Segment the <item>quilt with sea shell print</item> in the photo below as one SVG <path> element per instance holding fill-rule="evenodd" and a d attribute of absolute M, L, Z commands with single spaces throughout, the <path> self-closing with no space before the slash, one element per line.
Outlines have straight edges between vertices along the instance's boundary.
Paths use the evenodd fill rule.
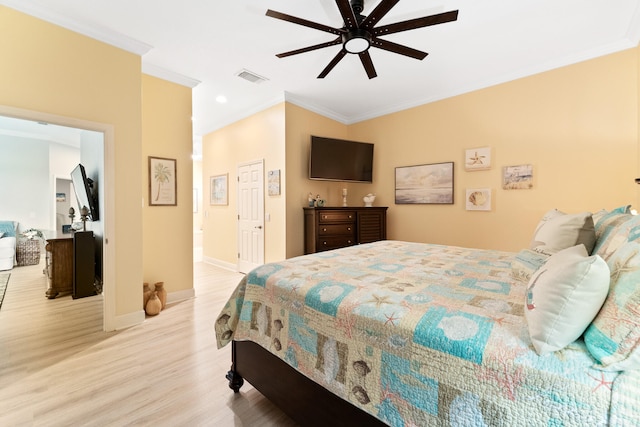
<path fill-rule="evenodd" d="M 215 325 L 218 347 L 223 347 L 232 340 L 250 340 L 256 342 L 314 381 L 392 426 L 421 426 L 442 425 L 465 426 L 571 426 L 632 425 L 627 416 L 628 406 L 638 401 L 638 373 L 606 372 L 592 368 L 594 362 L 581 339 L 558 352 L 541 357 L 533 350 L 523 312 L 526 284 L 510 278 L 513 253 L 394 241 L 383 241 L 299 257 L 258 267 L 242 280 L 218 317 Z"/>

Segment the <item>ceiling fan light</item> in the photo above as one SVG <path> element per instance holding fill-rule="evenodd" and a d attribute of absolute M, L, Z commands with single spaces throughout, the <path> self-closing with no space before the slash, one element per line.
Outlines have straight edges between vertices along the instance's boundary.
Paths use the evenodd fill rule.
<path fill-rule="evenodd" d="M 370 46 L 369 42 L 366 38 L 356 37 L 348 40 L 344 43 L 344 47 L 347 52 L 354 54 L 358 54 L 363 52 L 367 50 Z"/>
<path fill-rule="evenodd" d="M 371 44 L 371 35 L 368 31 L 360 29 L 353 29 L 343 35 L 343 47 L 348 53 L 357 54 L 367 51 Z"/>

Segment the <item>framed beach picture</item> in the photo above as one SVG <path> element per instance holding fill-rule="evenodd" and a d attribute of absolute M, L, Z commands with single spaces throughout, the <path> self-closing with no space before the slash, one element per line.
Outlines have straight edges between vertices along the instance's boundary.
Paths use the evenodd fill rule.
<path fill-rule="evenodd" d="M 176 159 L 154 157 L 148 156 L 149 166 L 149 206 L 176 206 L 177 202 Z"/>
<path fill-rule="evenodd" d="M 483 147 L 479 148 L 469 149 L 465 151 L 465 170 L 470 171 L 487 170 L 491 168 L 491 147 Z"/>
<path fill-rule="evenodd" d="M 226 174 L 218 175 L 210 177 L 210 205 L 228 205 L 228 173 Z"/>
<path fill-rule="evenodd" d="M 491 189 L 487 188 L 479 188 L 477 189 L 466 189 L 466 195 L 465 202 L 466 210 L 483 211 L 490 211 L 492 203 L 492 194 Z"/>
<path fill-rule="evenodd" d="M 268 196 L 276 196 L 281 194 L 280 183 L 280 169 L 268 171 Z"/>
<path fill-rule="evenodd" d="M 453 204 L 454 184 L 454 162 L 441 163 L 399 167 L 395 167 L 395 204 Z"/>
<path fill-rule="evenodd" d="M 520 189 L 529 189 L 533 188 L 533 166 L 529 164 L 524 164 L 526 165 L 507 166 L 503 168 L 503 189 L 507 190 Z"/>

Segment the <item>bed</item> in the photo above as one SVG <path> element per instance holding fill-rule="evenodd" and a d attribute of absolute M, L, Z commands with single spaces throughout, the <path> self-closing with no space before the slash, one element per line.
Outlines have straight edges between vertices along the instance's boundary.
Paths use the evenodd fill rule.
<path fill-rule="evenodd" d="M 302 425 L 491 426 L 545 425 L 550 426 L 637 425 L 640 418 L 640 296 L 640 220 L 625 207 L 596 213 L 565 214 L 553 209 L 542 218 L 529 248 L 516 253 L 397 241 L 383 241 L 313 254 L 261 266 L 243 277 L 214 324 L 218 347 L 232 344 L 232 365 L 227 377 L 230 387 L 237 392 L 245 379 Z"/>

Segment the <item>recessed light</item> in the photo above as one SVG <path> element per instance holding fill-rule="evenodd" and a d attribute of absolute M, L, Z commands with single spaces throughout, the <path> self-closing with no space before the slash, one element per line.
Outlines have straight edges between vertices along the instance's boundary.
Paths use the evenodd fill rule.
<path fill-rule="evenodd" d="M 219 103 L 223 103 L 222 104 L 227 102 L 227 98 L 223 95 L 220 95 L 216 97 L 216 101 Z"/>

